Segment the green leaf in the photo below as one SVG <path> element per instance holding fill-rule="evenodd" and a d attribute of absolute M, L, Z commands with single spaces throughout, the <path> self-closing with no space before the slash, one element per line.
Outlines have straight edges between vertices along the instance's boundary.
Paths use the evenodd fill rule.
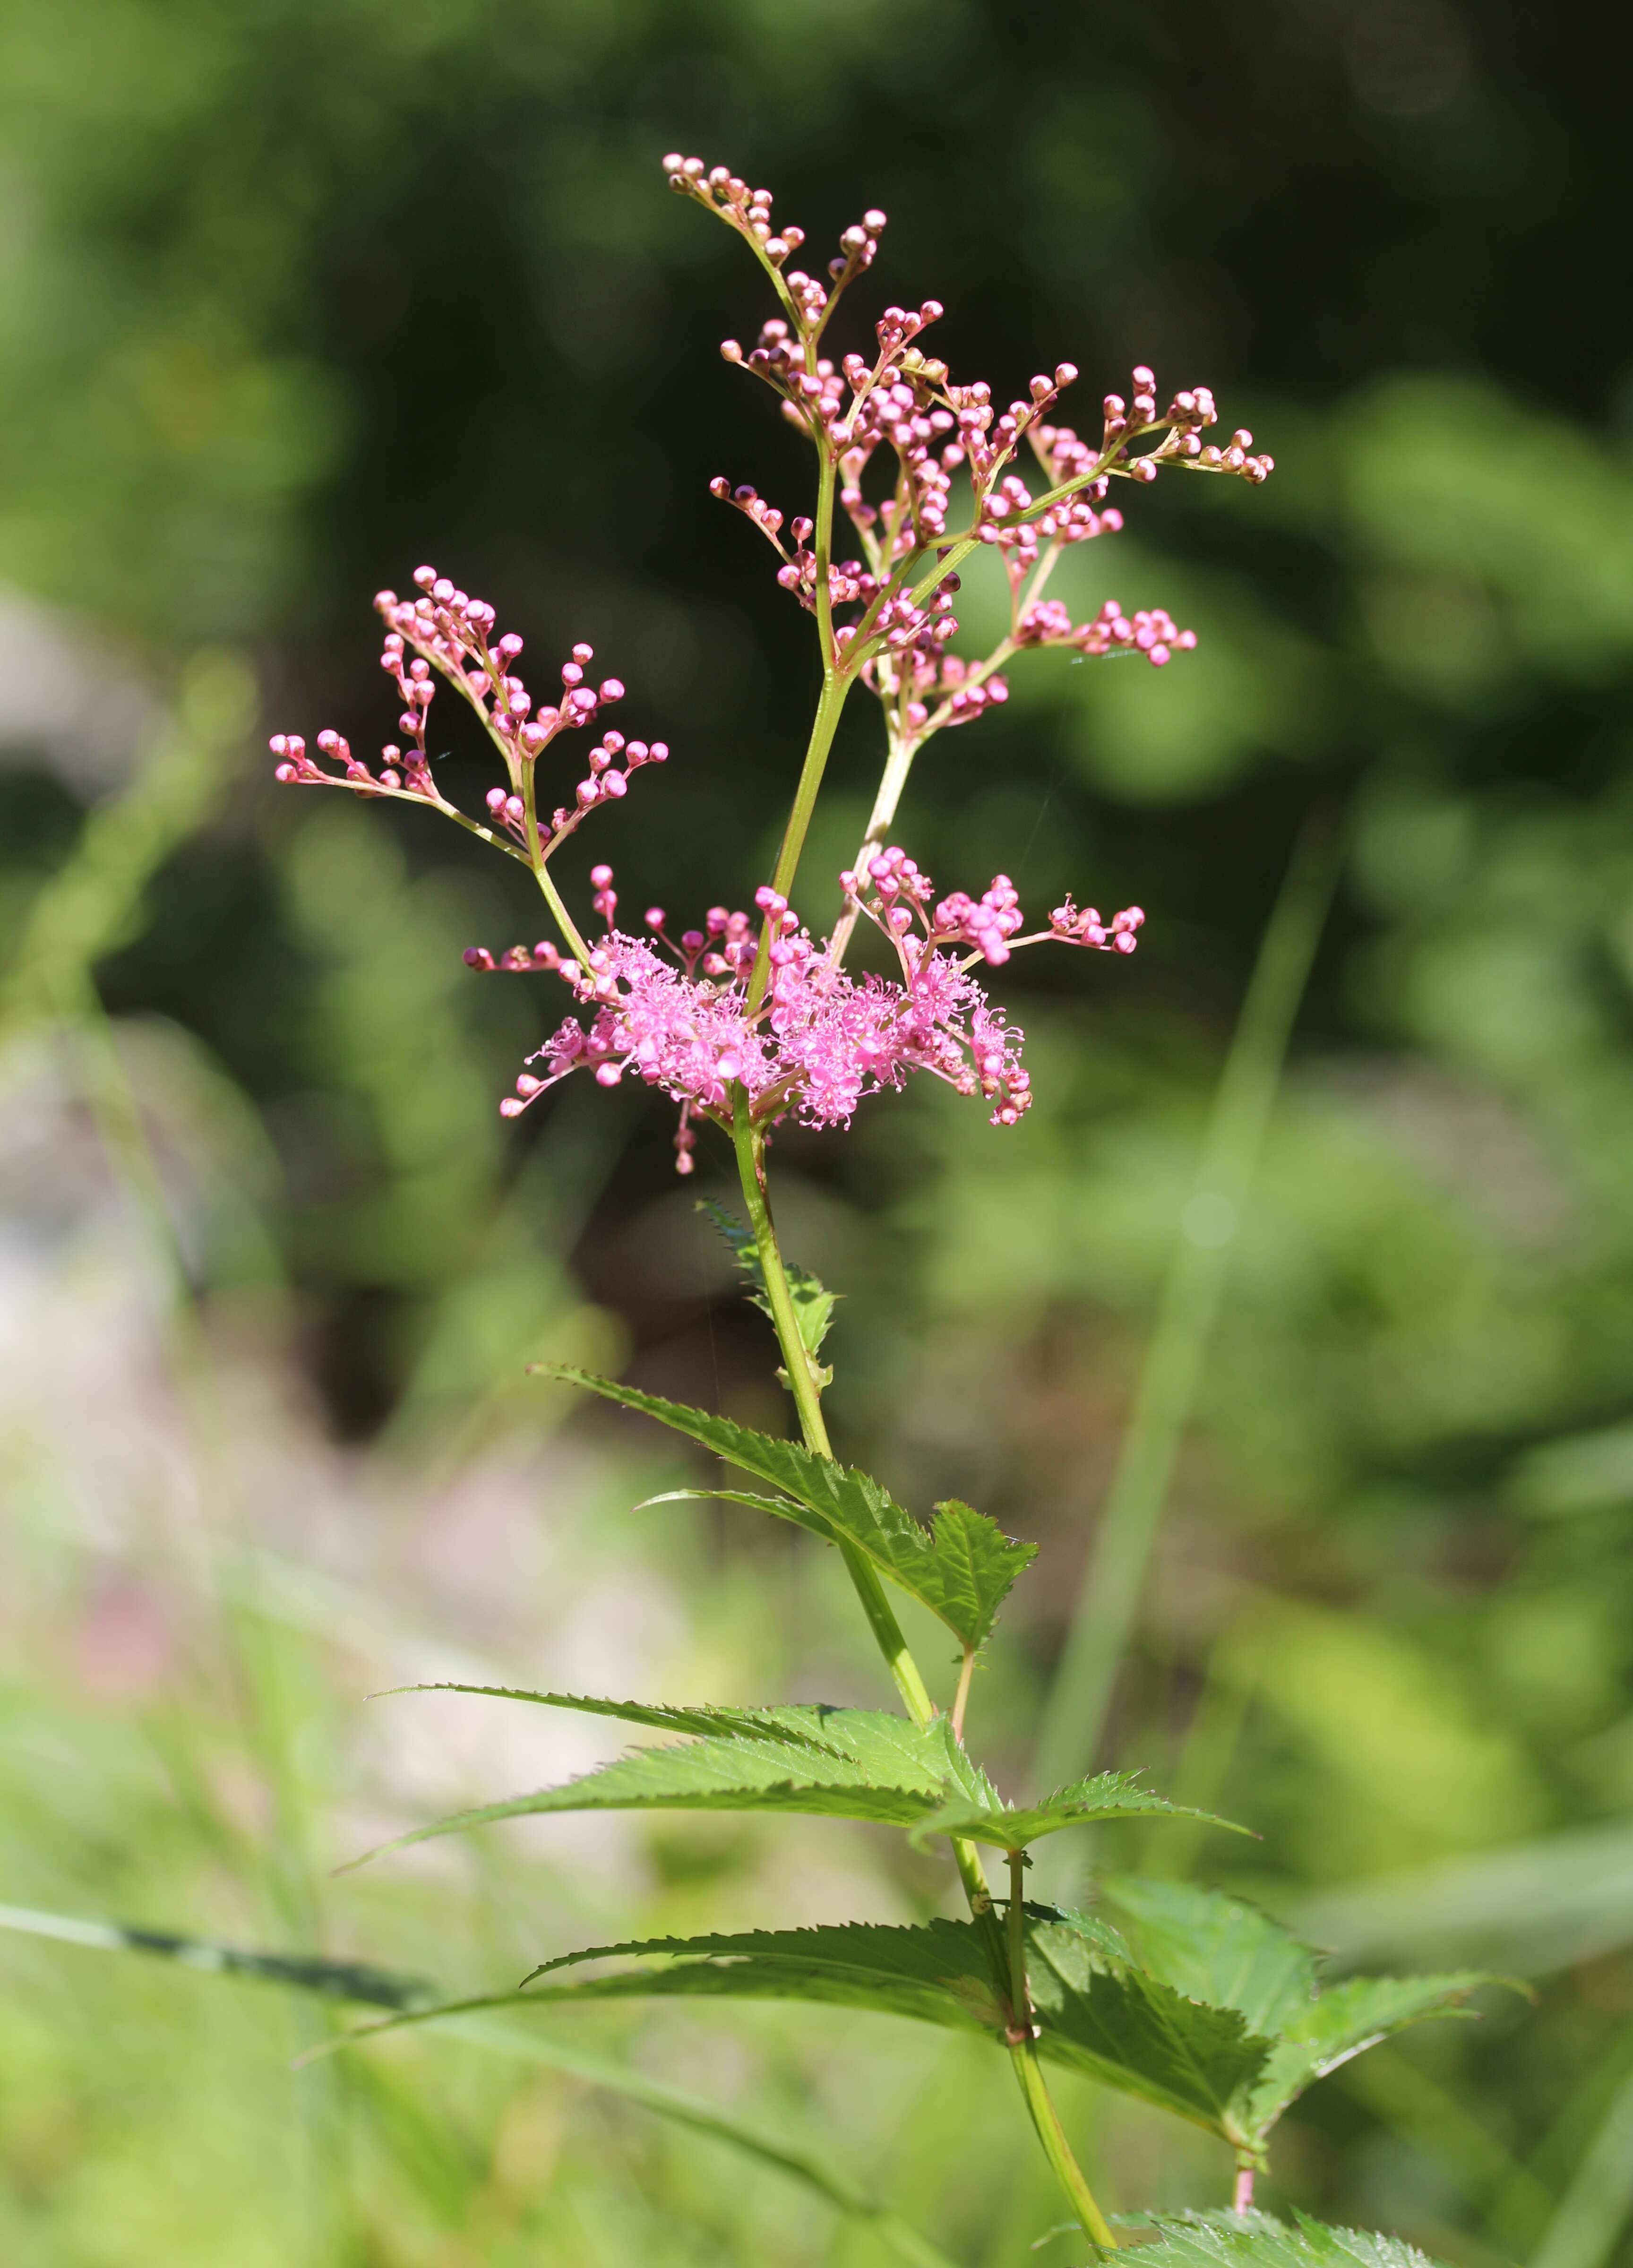
<path fill-rule="evenodd" d="M 1277 2043 L 1247 2107 L 1247 2143 L 1257 2151 L 1281 2115 L 1310 2084 L 1392 2033 L 1426 2018 L 1465 2013 L 1460 2004 L 1479 1985 L 1506 1981 L 1474 1970 L 1410 1978 L 1352 1978 L 1318 1994 L 1315 1958 L 1308 1948 L 1247 1901 L 1198 1886 L 1132 1877 L 1112 1877 L 1104 1884 L 1104 1895 L 1136 1923 L 1138 1952 L 1146 1968 L 1181 1993 L 1239 2012 L 1252 2029 Z"/>
<path fill-rule="evenodd" d="M 754 1722 L 685 1743 L 639 1749 L 575 1780 L 450 1816 L 393 1839 L 349 1863 L 354 1867 L 386 1852 L 511 1817 L 600 1809 L 684 1809 L 769 1812 L 845 1817 L 908 1827 L 936 1810 L 956 1792 L 975 1810 L 987 1787 L 939 1718 L 922 1731 L 900 1715 L 814 1705 L 753 1712 L 723 1712 L 724 1716 Z M 695 1719 L 710 1713 L 702 1710 L 683 1712 Z"/>
<path fill-rule="evenodd" d="M 527 1981 L 588 1962 L 617 1957 L 666 1960 L 669 1966 L 633 1970 L 527 1991 L 529 1999 L 598 1999 L 678 1995 L 787 1999 L 837 2003 L 1001 2036 L 1004 2024 L 979 1934 L 971 1923 L 938 1918 L 913 1926 L 856 1924 L 644 1940 L 585 1948 L 541 1965 Z"/>
<path fill-rule="evenodd" d="M 1251 2113 L 1257 2137 L 1262 2139 L 1295 2099 L 1310 2085 L 1394 2032 L 1430 2018 L 1474 2014 L 1461 2005 L 1472 1990 L 1506 1981 L 1482 1972 L 1466 1971 L 1407 1978 L 1352 1978 L 1329 1989 L 1291 2021 L 1252 2100 Z"/>
<path fill-rule="evenodd" d="M 939 1919 L 908 1928 L 860 1925 L 641 1941 L 588 1948 L 543 1965 L 534 1978 L 597 1959 L 627 1957 L 666 1962 L 570 1983 L 530 1984 L 527 1999 L 596 2000 L 644 1997 L 789 1999 L 856 2007 L 983 2034 L 1002 2043 L 1006 2022 L 980 1931 L 970 1922 Z M 1269 2044 L 1249 2035 L 1238 2014 L 1192 2003 L 1133 1966 L 1115 1933 L 1085 1918 L 1027 1908 L 1027 1977 L 1042 2054 L 1234 2140 L 1247 2098 L 1263 2072 Z"/>
<path fill-rule="evenodd" d="M 188 1968 L 387 2008 L 419 2021 L 444 2020 L 446 2030 L 470 2043 L 557 2069 L 584 2083 L 623 2096 L 670 2120 L 718 2140 L 741 2155 L 791 2177 L 873 2233 L 912 2268 L 953 2268 L 947 2257 L 911 2226 L 857 2189 L 847 2176 L 804 2151 L 767 2135 L 676 2086 L 624 2067 L 588 2050 L 554 2041 L 533 2026 L 508 2023 L 489 2013 L 491 2002 L 449 2004 L 438 1988 L 421 1979 L 381 1971 L 365 1964 L 256 1953 L 174 1934 L 0 1905 L 0 1927 L 99 1949 L 128 1951 L 171 1959 Z"/>
<path fill-rule="evenodd" d="M 1144 1964 L 1183 1994 L 1214 2005 L 1238 2009 L 1254 2031 L 1279 2038 L 1316 2000 L 1315 1962 L 1312 1950 L 1247 1901 L 1192 1884 L 1131 1876 L 1111 1876 L 1101 1884 L 1102 1895 L 1134 1921 Z"/>
<path fill-rule="evenodd" d="M 621 1719 L 679 1734 L 733 1737 L 797 1737 L 804 1726 L 821 1714 L 820 1709 L 744 1708 L 713 1705 L 692 1706 L 657 1704 L 650 1705 L 548 1691 L 442 1681 L 384 1690 L 370 1697 L 378 1699 L 414 1693 L 449 1692 L 518 1701 Z"/>
<path fill-rule="evenodd" d="M 828 1540 L 855 1544 L 887 1576 L 920 1600 L 972 1650 L 984 1642 L 1004 1596 L 1038 1548 L 1006 1536 L 992 1520 L 954 1500 L 940 1506 L 929 1530 L 911 1516 L 870 1476 L 818 1456 L 798 1443 L 759 1433 L 725 1418 L 656 1397 L 565 1365 L 534 1365 L 535 1371 L 571 1382 L 663 1423 L 774 1488 L 798 1509 L 786 1508 L 783 1500 L 749 1499 L 779 1516 L 795 1519 Z"/>
<path fill-rule="evenodd" d="M 784 1259 L 783 1266 L 802 1342 L 813 1359 L 818 1355 L 832 1321 L 834 1307 L 843 1295 L 829 1292 L 810 1271 Z M 751 1231 L 726 1208 L 711 1200 L 702 1200 L 698 1206 L 710 1219 L 732 1251 L 736 1265 L 754 1288 L 750 1295 L 754 1304 L 769 1317 L 772 1314 L 760 1258 Z"/>
<path fill-rule="evenodd" d="M 1192 2001 L 1136 1966 L 1116 1960 L 1078 1918 L 1064 1914 L 1028 1926 L 1028 1984 L 1041 2033 L 1040 2051 L 1207 2128 L 1234 2144 L 1242 2132 L 1248 2099 L 1265 2066 L 1270 2044 L 1250 2032 L 1239 2014 Z"/>
<path fill-rule="evenodd" d="M 982 1809 L 953 1801 L 919 1823 L 912 1836 L 919 1845 L 934 1834 L 954 1836 L 1010 1851 L 1020 1851 L 1036 1840 L 1070 1826 L 1113 1818 L 1169 1815 L 1199 1817 L 1239 1832 L 1247 1832 L 1209 1814 L 1170 1803 L 1141 1786 L 1137 1772 L 1106 1772 L 1064 1787 L 1038 1806 L 1020 1808 Z"/>
<path fill-rule="evenodd" d="M 1396 2237 L 1324 2225 L 1299 2214 L 1292 2228 L 1259 2211 L 1237 2213 L 1213 2212 L 1135 2217 L 1133 2225 L 1158 2230 L 1159 2239 L 1138 2248 L 1142 2268 L 1438 2268 L 1428 2257 Z"/>

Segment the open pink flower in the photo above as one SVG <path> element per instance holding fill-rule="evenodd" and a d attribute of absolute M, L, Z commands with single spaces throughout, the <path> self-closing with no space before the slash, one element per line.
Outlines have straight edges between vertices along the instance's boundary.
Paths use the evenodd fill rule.
<path fill-rule="evenodd" d="M 608 1086 L 633 1074 L 682 1104 L 678 1168 L 690 1172 L 694 1116 L 729 1124 L 733 1086 L 743 1089 L 758 1127 L 793 1116 L 813 1128 L 846 1124 L 866 1095 L 903 1086 L 909 1072 L 924 1071 L 992 1104 L 991 1123 L 1012 1126 L 1031 1105 L 1031 1080 L 1019 1058 L 1023 1035 L 987 998 L 973 970 L 1003 963 L 1013 946 L 1048 941 L 1129 953 L 1144 915 L 1136 908 L 1117 915 L 1109 928 L 1068 901 L 1043 930 L 1026 937 L 1017 891 L 999 874 L 978 900 L 959 891 L 936 901 L 933 883 L 901 850 L 889 847 L 841 880 L 851 902 L 892 944 L 896 974 L 846 975 L 831 944 L 815 942 L 784 901 L 768 887 L 759 891 L 760 930 L 747 913 L 711 908 L 703 927 L 670 939 L 661 908 L 645 917 L 656 943 L 616 930 L 612 869 L 600 865 L 592 875 L 606 929 L 581 966 L 549 946 L 512 947 L 498 958 L 474 947 L 465 957 L 475 968 L 554 972 L 569 984 L 589 1019 L 570 1015 L 536 1053 L 500 1108 L 511 1117 L 571 1071 L 585 1068 Z"/>

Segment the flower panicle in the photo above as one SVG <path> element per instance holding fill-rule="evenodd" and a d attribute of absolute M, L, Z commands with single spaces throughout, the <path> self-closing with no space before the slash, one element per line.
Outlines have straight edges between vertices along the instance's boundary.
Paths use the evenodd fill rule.
<path fill-rule="evenodd" d="M 406 744 L 386 743 L 379 772 L 370 770 L 339 733 L 328 729 L 318 735 L 313 756 L 300 734 L 276 733 L 269 743 L 279 782 L 345 787 L 366 797 L 395 796 L 422 802 L 518 848 L 515 855 L 543 863 L 597 806 L 622 800 L 636 771 L 667 761 L 667 743 L 631 739 L 600 724 L 605 711 L 624 698 L 625 686 L 614 676 L 590 683 L 591 644 L 577 643 L 560 669 L 561 693 L 537 703 L 517 670 L 525 641 L 515 632 L 497 635 L 495 609 L 425 564 L 414 573 L 421 595 L 411 600 L 383 589 L 373 602 L 386 628 L 379 659 L 401 705 L 397 726 Z M 444 795 L 434 777 L 427 740 L 429 716 L 439 680 L 460 696 L 478 718 L 504 764 L 505 780 L 485 793 L 486 823 L 473 821 Z M 593 725 L 600 727 L 583 777 L 556 807 L 547 812 L 533 790 L 535 762 L 558 737 Z"/>
<path fill-rule="evenodd" d="M 857 540 L 859 556 L 820 557 L 815 522 L 786 515 L 748 487 L 717 475 L 710 490 L 754 521 L 779 554 L 776 580 L 805 607 L 834 621 L 835 650 L 894 711 L 897 736 L 910 741 L 980 715 L 1004 695 L 985 681 L 956 702 L 938 659 L 959 627 L 952 610 L 957 573 L 938 576 L 928 560 L 976 543 L 997 551 L 1010 578 L 1013 628 L 1007 647 L 1072 645 L 1081 658 L 1136 652 L 1159 668 L 1196 640 L 1158 608 L 1127 617 L 1114 607 L 1095 623 L 1072 626 L 1056 603 L 1044 613 L 1026 600 L 1027 581 L 1067 546 L 1122 531 L 1123 513 L 1107 500 L 1114 478 L 1148 486 L 1166 466 L 1263 483 L 1275 462 L 1242 428 L 1223 443 L 1203 438 L 1219 417 L 1210 387 L 1181 387 L 1164 405 L 1151 367 L 1136 365 L 1126 393 L 1104 395 L 1098 440 L 1054 419 L 1060 397 L 1080 374 L 1070 361 L 1030 379 L 1026 394 L 1001 409 L 988 381 L 954 382 L 945 360 L 924 350 L 923 335 L 945 313 L 939 300 L 886 307 L 875 322 L 875 354 L 824 355 L 821 344 L 840 294 L 873 264 L 886 216 L 872 210 L 843 232 L 824 281 L 787 263 L 807 241 L 802 229 L 773 224 L 771 193 L 700 158 L 671 152 L 661 162 L 672 186 L 726 223 L 750 246 L 771 280 L 780 306 L 749 347 L 727 338 L 720 352 L 776 393 L 783 416 L 809 437 L 835 473 L 838 503 Z M 955 515 L 954 490 L 967 488 L 967 511 Z M 1027 452 L 1037 470 L 1022 475 Z"/>
<path fill-rule="evenodd" d="M 979 899 L 958 890 L 938 899 L 932 881 L 901 848 L 892 845 L 839 879 L 848 902 L 891 942 L 897 974 L 852 978 L 840 968 L 830 942 L 816 942 L 782 895 L 767 885 L 756 892 L 755 908 L 769 935 L 770 979 L 756 1005 L 750 1003 L 761 925 L 747 911 L 710 907 L 702 925 L 672 938 L 663 908 L 647 909 L 643 938 L 618 930 L 613 869 L 600 865 L 591 873 L 604 929 L 582 965 L 548 944 L 466 951 L 467 964 L 482 970 L 559 975 L 589 1020 L 569 1015 L 532 1057 L 499 1108 L 512 1118 L 571 1071 L 586 1069 L 606 1087 L 633 1073 L 681 1104 L 676 1168 L 691 1173 L 697 1119 L 729 1126 L 733 1086 L 746 1090 L 754 1125 L 765 1130 L 791 1116 L 813 1127 L 847 1124 L 861 1100 L 922 1071 L 990 1103 L 994 1125 L 1013 1125 L 1031 1105 L 1031 1081 L 1019 1056 L 1023 1035 L 988 1000 L 973 972 L 978 962 L 998 968 L 1017 946 L 1047 941 L 1129 954 L 1145 917 L 1137 906 L 1118 912 L 1108 924 L 1068 898 L 1043 929 L 1027 936 L 1014 884 L 999 873 Z"/>

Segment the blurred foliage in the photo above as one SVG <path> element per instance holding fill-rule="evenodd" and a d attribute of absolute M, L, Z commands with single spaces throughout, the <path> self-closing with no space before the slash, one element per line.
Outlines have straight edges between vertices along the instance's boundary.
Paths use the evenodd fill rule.
<path fill-rule="evenodd" d="M 1069 884 L 1151 915 L 1126 967 L 1038 957 L 1007 988 L 1029 1030 L 1037 1108 L 1007 1136 L 954 1097 L 878 1103 L 845 1143 L 790 1137 L 781 1213 L 794 1255 L 846 1294 L 829 1347 L 845 1443 L 909 1502 L 956 1490 L 1044 1545 L 975 1705 L 1019 1774 L 1125 1411 L 1252 959 L 1312 803 L 1347 814 L 1351 841 L 1181 1462 L 1140 1642 L 1121 1683 L 1113 1758 L 1251 1823 L 1189 1852 L 1341 1955 L 1526 1970 L 1541 1996 L 1379 2051 L 1294 2110 L 1276 2193 L 1332 2219 L 1377 2222 L 1468 2267 L 1534 2252 L 1548 2268 L 1628 2260 L 1633 2065 L 1633 370 L 1610 277 L 1626 267 L 1621 95 L 1609 52 L 1542 40 L 1518 0 L 1255 0 L 1019 18 L 992 0 L 14 0 L 0 18 L 0 944 L 16 947 L 4 1073 L 3 1434 L 18 1516 L 8 1524 L 4 1867 L 19 1899 L 506 1982 L 585 1929 L 910 1916 L 938 1896 L 861 1831 L 494 1837 L 447 1867 L 319 1889 L 331 1859 L 387 1825 L 606 1752 L 502 1753 L 489 1718 L 378 1716 L 370 1685 L 457 1673 L 754 1698 L 879 1698 L 826 1569 L 730 1511 L 629 1515 L 636 1494 L 680 1475 L 664 1445 L 515 1382 L 524 1359 L 627 1363 L 652 1388 L 776 1424 L 769 1341 L 668 1171 L 669 1125 L 637 1097 L 565 1094 L 502 1137 L 493 1104 L 543 1011 L 526 986 L 476 983 L 458 959 L 534 920 L 449 829 L 271 789 L 255 734 L 199 723 L 224 644 L 254 666 L 268 729 L 391 718 L 380 699 L 368 598 L 429 556 L 545 650 L 588 636 L 675 756 L 617 824 L 621 887 L 666 903 L 739 898 L 761 875 L 802 733 L 813 656 L 801 619 L 705 484 L 725 470 L 795 509 L 798 456 L 714 349 L 754 318 L 756 286 L 723 233 L 666 196 L 664 149 L 725 156 L 820 240 L 875 200 L 893 215 L 879 287 L 948 302 L 944 351 L 1002 388 L 1070 355 L 1089 397 L 1149 358 L 1166 384 L 1205 379 L 1278 471 L 1254 494 L 1165 482 L 1060 572 L 1063 595 L 1165 603 L 1203 634 L 1160 679 L 1059 658 L 1017 674 L 1003 716 L 941 741 L 901 824 L 949 884 L 1014 875 L 1031 904 Z M 248 1987 L 9 1945 L 0 2016 L 0 2251 L 21 2268 L 876 2257 L 872 2242 L 636 2110 L 433 2040 L 291 2080 L 288 2049 L 310 2036 Z M 998 2073 L 879 2024 L 816 2013 L 573 2020 L 783 2130 L 853 2154 L 873 2186 L 962 2259 L 1011 2261 L 1053 2218 Z M 1070 2102 L 1117 2204 L 1212 2202 L 1224 2176 L 1195 2139 L 1086 2091 Z M 872 787 L 866 720 L 848 717 L 801 901 L 820 921 Z"/>

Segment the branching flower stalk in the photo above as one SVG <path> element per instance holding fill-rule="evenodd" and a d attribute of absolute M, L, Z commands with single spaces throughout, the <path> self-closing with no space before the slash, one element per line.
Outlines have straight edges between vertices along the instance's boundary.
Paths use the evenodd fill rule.
<path fill-rule="evenodd" d="M 824 280 L 795 265 L 804 232 L 772 225 L 770 193 L 679 154 L 664 160 L 670 184 L 747 243 L 777 300 L 752 349 L 727 339 L 721 354 L 767 387 L 815 459 L 813 511 L 790 519 L 746 485 L 710 484 L 774 549 L 776 581 L 814 620 L 820 692 L 774 870 L 748 911 L 714 904 L 688 928 L 651 906 L 636 933 L 620 928 L 613 867 L 589 869 L 597 932 L 577 925 L 552 869 L 586 824 L 668 758 L 668 747 L 607 726 L 623 684 L 590 681 L 591 646 L 574 644 L 549 699 L 535 699 L 519 674 L 521 637 L 497 631 L 494 608 L 423 565 L 412 598 L 377 595 L 401 733 L 371 770 L 335 732 L 273 739 L 279 780 L 430 806 L 528 868 L 554 921 L 552 938 L 465 954 L 474 969 L 554 976 L 573 1001 L 499 1106 L 511 1118 L 576 1071 L 609 1087 L 633 1075 L 679 1104 L 676 1170 L 690 1174 L 701 1127 L 730 1142 L 748 1225 L 721 1223 L 776 1333 L 800 1439 L 780 1440 L 605 1380 L 559 1373 L 673 1428 L 776 1493 L 710 1489 L 795 1522 L 838 1550 L 905 1711 L 678 1708 L 552 1694 L 521 1697 L 676 1731 L 687 1745 L 644 1749 L 582 1780 L 417 1830 L 405 1841 L 518 1812 L 666 1804 L 872 1818 L 947 1845 L 970 1918 L 896 1932 L 854 1926 L 590 1948 L 545 1962 L 521 1989 L 535 2000 L 660 1989 L 646 1969 L 571 1983 L 557 1972 L 612 1955 L 667 1961 L 660 1988 L 836 1999 L 983 2030 L 1006 2049 L 1043 2153 L 1085 2235 L 1100 2249 L 1117 2243 L 1070 2148 L 1042 2072 L 1046 2056 L 1201 2123 L 1233 2146 L 1247 2199 L 1270 2124 L 1308 2079 L 1401 2022 L 1450 2007 L 1477 1978 L 1392 1982 L 1387 2020 L 1360 1995 L 1293 1993 L 1281 2010 L 1241 2000 L 1242 1933 L 1276 1929 L 1246 1908 L 1190 1910 L 1139 1957 L 1109 1925 L 1026 1901 L 1027 1845 L 1084 1821 L 1173 1811 L 1129 1773 L 1101 1773 L 1019 1809 L 1006 1804 L 964 1747 L 972 1675 L 1004 1597 L 1034 1551 L 954 1500 L 927 1528 L 835 1455 L 821 1403 L 829 1373 L 819 1359 L 834 1297 L 784 1256 L 774 1225 L 767 1152 L 779 1124 L 845 1127 L 864 1099 L 923 1071 L 987 1104 L 995 1127 L 1014 1127 L 1032 1101 L 1020 1034 L 984 989 L 1017 948 L 1045 942 L 1128 956 L 1145 918 L 1136 904 L 1107 918 L 1068 897 L 1029 931 L 1011 879 L 943 895 L 893 836 L 913 770 L 929 741 L 1004 704 L 1010 665 L 1040 648 L 1164 667 L 1196 644 L 1164 608 L 1107 602 L 1085 622 L 1044 590 L 1067 548 L 1120 532 L 1113 482 L 1147 486 L 1166 468 L 1263 482 L 1272 467 L 1245 431 L 1210 442 L 1217 411 L 1203 386 L 1161 400 L 1149 368 L 1103 400 L 1094 438 L 1057 422 L 1057 401 L 1078 374 L 1063 362 L 998 412 L 986 381 L 960 382 L 923 344 L 942 306 L 885 307 L 868 352 L 827 350 L 829 326 L 876 256 L 886 216 L 871 210 L 844 233 Z M 840 715 L 858 687 L 879 703 L 886 749 L 876 797 L 831 935 L 813 939 L 791 902 Z M 442 794 L 427 749 L 427 716 L 440 683 L 470 708 L 503 767 L 477 817 Z M 1009 583 L 1008 627 L 985 656 L 955 652 L 960 569 L 981 549 L 994 553 Z M 916 1596 L 958 1638 L 960 1667 L 950 1711 L 940 1712 L 902 1632 L 886 1585 Z M 889 974 L 849 972 L 847 954 L 861 924 L 876 932 Z M 548 762 L 592 733 L 577 784 L 546 787 Z M 1010 1877 L 1001 1918 L 978 1852 L 1004 1851 Z M 1276 1933 L 1276 1973 L 1298 1977 L 1308 1956 Z M 1217 1988 L 1196 1992 L 1206 1946 L 1219 1948 Z M 1168 1902 L 1211 1894 L 1148 1883 Z"/>

